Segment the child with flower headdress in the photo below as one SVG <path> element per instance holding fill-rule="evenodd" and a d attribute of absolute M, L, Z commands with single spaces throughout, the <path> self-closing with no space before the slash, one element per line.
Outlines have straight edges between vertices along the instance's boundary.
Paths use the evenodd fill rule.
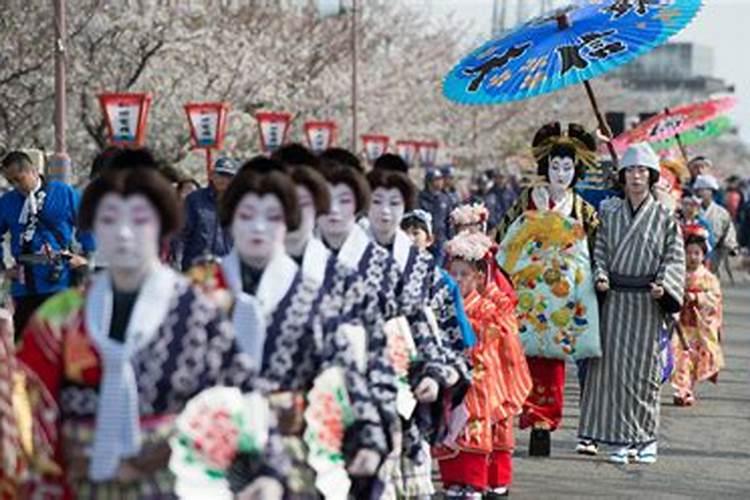
<path fill-rule="evenodd" d="M 674 403 L 678 406 L 691 406 L 695 401 L 695 385 L 699 382 L 710 380 L 715 383 L 717 375 L 724 364 L 724 360 L 720 340 L 720 331 L 722 323 L 722 295 L 719 281 L 705 265 L 707 250 L 708 232 L 700 226 L 692 226 L 684 233 L 687 272 L 684 304 L 679 316 L 679 325 L 683 338 L 675 339 L 674 346 L 676 363 L 671 382 L 674 389 Z"/>
<path fill-rule="evenodd" d="M 512 479 L 512 452 L 514 445 L 512 418 L 519 412 L 528 392 L 521 390 L 512 380 L 528 379 L 528 370 L 517 333 L 500 320 L 503 315 L 495 301 L 479 292 L 491 271 L 494 252 L 492 241 L 484 233 L 463 231 L 445 245 L 448 262 L 448 270 L 458 283 L 463 297 L 466 311 L 477 338 L 477 344 L 467 352 L 473 372 L 472 382 L 464 398 L 461 410 L 465 411 L 461 426 L 433 452 L 439 462 L 440 471 L 447 498 L 492 498 L 506 495 Z"/>

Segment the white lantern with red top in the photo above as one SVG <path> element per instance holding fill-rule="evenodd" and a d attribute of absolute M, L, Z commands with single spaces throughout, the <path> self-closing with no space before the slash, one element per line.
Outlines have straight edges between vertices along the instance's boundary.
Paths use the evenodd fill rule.
<path fill-rule="evenodd" d="M 211 153 L 212 149 L 222 149 L 226 130 L 226 121 L 228 110 L 228 104 L 224 102 L 205 102 L 203 103 L 189 103 L 185 105 L 185 109 L 189 124 L 192 144 L 194 148 L 203 149 L 206 151 L 206 173 L 210 174 L 212 166 Z"/>
<path fill-rule="evenodd" d="M 418 143 L 418 154 L 420 163 L 423 167 L 428 168 L 434 166 L 436 162 L 437 158 L 437 154 L 439 145 L 437 141 L 423 141 Z"/>
<path fill-rule="evenodd" d="M 379 157 L 387 152 L 389 143 L 389 137 L 385 135 L 371 134 L 361 135 L 366 156 L 369 162 L 374 162 Z"/>
<path fill-rule="evenodd" d="M 417 153 L 418 143 L 414 141 L 408 140 L 397 140 L 396 143 L 396 152 L 407 164 L 411 165 Z"/>
<path fill-rule="evenodd" d="M 119 146 L 142 146 L 145 142 L 148 112 L 152 101 L 152 96 L 147 93 L 102 93 L 98 97 L 103 112 L 110 143 Z"/>
<path fill-rule="evenodd" d="M 307 121 L 303 126 L 305 135 L 308 145 L 313 152 L 320 153 L 332 146 L 335 140 L 337 127 L 334 121 Z"/>
<path fill-rule="evenodd" d="M 281 112 L 256 112 L 256 118 L 259 127 L 261 146 L 264 152 L 271 153 L 280 147 L 286 142 L 286 138 L 288 133 L 292 118 L 291 113 Z"/>

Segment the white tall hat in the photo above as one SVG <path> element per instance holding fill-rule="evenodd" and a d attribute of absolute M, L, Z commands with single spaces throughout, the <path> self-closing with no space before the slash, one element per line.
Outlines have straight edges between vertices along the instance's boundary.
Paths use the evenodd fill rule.
<path fill-rule="evenodd" d="M 660 172 L 660 162 L 659 158 L 652 148 L 648 143 L 643 142 L 631 145 L 626 151 L 620 162 L 619 171 L 630 167 L 639 166 L 646 167 L 657 172 Z"/>

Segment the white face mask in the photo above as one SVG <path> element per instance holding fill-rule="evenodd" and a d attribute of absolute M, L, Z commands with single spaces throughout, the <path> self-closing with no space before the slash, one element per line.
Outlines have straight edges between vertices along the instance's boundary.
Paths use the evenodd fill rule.
<path fill-rule="evenodd" d="M 320 230 L 326 240 L 339 240 L 350 233 L 356 222 L 356 199 L 353 190 L 346 184 L 329 185 L 331 200 L 331 207 L 329 213 L 321 216 L 318 221 Z"/>
<path fill-rule="evenodd" d="M 559 190 L 569 188 L 575 176 L 575 163 L 573 159 L 569 157 L 550 157 L 548 174 L 550 186 Z"/>
<path fill-rule="evenodd" d="M 113 271 L 128 270 L 132 271 L 146 269 L 159 262 L 159 257 L 161 222 L 157 211 L 146 197 L 138 194 L 126 197 L 111 192 L 102 197 L 96 210 L 93 229 L 97 244 L 97 252 Z"/>
<path fill-rule="evenodd" d="M 299 228 L 295 231 L 287 233 L 285 243 L 288 253 L 295 256 L 301 255 L 308 241 L 312 238 L 314 230 L 316 214 L 313 196 L 307 188 L 301 185 L 296 185 L 296 192 L 301 214 L 301 222 Z"/>
<path fill-rule="evenodd" d="M 368 215 L 372 231 L 379 243 L 384 244 L 389 244 L 393 241 L 396 231 L 400 224 L 405 212 L 405 200 L 399 189 L 393 188 L 388 189 L 380 187 L 373 191 L 371 204 Z"/>
<path fill-rule="evenodd" d="M 278 198 L 271 194 L 260 196 L 254 193 L 248 193 L 241 200 L 235 210 L 231 225 L 231 232 L 237 252 L 243 261 L 266 264 L 276 252 L 282 252 L 287 229 L 284 209 Z"/>

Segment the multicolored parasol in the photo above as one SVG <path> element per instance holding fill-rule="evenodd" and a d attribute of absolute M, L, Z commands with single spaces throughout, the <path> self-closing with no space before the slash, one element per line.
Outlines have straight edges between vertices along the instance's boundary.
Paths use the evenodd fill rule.
<path fill-rule="evenodd" d="M 702 102 L 689 104 L 673 108 L 665 109 L 662 113 L 655 115 L 617 137 L 611 142 L 617 151 L 622 151 L 632 144 L 642 142 L 657 142 L 664 141 L 674 138 L 681 148 L 685 145 L 682 134 L 705 124 L 730 111 L 735 105 L 737 101 L 734 97 L 725 97 Z"/>
<path fill-rule="evenodd" d="M 684 28 L 696 15 L 702 4 L 701 0 L 600 0 L 577 6 L 569 6 L 535 18 L 500 38 L 488 42 L 463 59 L 445 78 L 443 88 L 445 97 L 462 104 L 485 105 L 522 100 L 561 89 L 574 84 L 584 83 L 601 128 L 606 133 L 609 129 L 599 110 L 589 81 L 631 61 L 661 44 Z M 616 160 L 615 150 L 610 151 Z"/>
<path fill-rule="evenodd" d="M 721 116 L 682 134 L 680 140 L 685 147 L 700 143 L 720 136 L 734 128 L 731 119 L 727 116 Z M 671 138 L 666 140 L 652 143 L 652 147 L 658 152 L 675 148 L 679 146 L 676 138 Z"/>

